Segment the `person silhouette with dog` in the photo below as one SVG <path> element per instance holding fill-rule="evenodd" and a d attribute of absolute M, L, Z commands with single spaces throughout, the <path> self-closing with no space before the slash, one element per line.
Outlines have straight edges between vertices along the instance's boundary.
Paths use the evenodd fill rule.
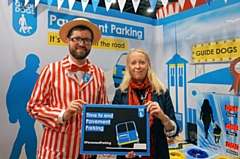
<path fill-rule="evenodd" d="M 204 99 L 201 109 L 200 116 L 200 120 L 202 120 L 204 125 L 205 137 L 205 139 L 208 139 L 208 131 L 211 121 L 214 123 L 213 114 L 212 109 L 209 103 L 209 100 L 208 99 Z"/>

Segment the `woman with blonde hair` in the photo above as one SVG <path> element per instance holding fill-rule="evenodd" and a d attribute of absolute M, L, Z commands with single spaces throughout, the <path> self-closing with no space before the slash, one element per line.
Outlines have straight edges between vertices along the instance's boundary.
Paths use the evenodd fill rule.
<path fill-rule="evenodd" d="M 177 135 L 179 130 L 174 113 L 174 109 L 170 95 L 164 84 L 160 81 L 152 67 L 151 61 L 149 55 L 145 50 L 138 48 L 134 48 L 129 51 L 126 58 L 127 64 L 125 74 L 122 82 L 120 86 L 116 91 L 112 104 L 135 105 L 143 105 L 147 106 L 147 110 L 150 114 L 150 156 L 143 156 L 140 158 L 146 159 L 169 159 L 168 145 L 166 136 L 172 137 Z M 125 156 L 117 156 L 117 159 L 132 158 L 139 158 L 132 150 Z"/>

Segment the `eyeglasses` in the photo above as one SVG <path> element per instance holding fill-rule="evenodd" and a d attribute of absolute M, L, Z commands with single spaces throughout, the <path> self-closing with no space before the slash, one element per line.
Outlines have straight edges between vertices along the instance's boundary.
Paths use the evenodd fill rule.
<path fill-rule="evenodd" d="M 88 38 L 74 37 L 69 39 L 75 43 L 82 43 L 82 42 L 86 45 L 91 45 L 92 43 L 92 39 Z"/>

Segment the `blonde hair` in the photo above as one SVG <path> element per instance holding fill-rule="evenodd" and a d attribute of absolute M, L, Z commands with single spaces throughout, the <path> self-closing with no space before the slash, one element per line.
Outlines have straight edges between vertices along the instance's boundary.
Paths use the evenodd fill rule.
<path fill-rule="evenodd" d="M 127 88 L 129 87 L 130 81 L 132 77 L 132 76 L 129 70 L 130 55 L 134 52 L 138 52 L 144 54 L 148 64 L 148 69 L 147 76 L 149 79 L 150 83 L 157 95 L 159 95 L 166 92 L 166 89 L 164 85 L 157 76 L 154 70 L 153 70 L 151 62 L 150 57 L 146 51 L 142 49 L 138 48 L 132 48 L 128 53 L 126 58 L 126 62 L 127 64 L 125 74 L 123 78 L 123 80 L 119 88 L 122 92 L 126 92 Z"/>

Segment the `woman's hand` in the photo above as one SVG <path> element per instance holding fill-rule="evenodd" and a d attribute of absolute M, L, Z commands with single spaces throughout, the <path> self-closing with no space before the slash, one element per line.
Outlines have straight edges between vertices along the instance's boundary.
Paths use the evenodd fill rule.
<path fill-rule="evenodd" d="M 143 104 L 147 106 L 147 112 L 149 112 L 151 116 L 152 115 L 153 115 L 160 119 L 161 121 L 164 125 L 164 126 L 168 124 L 169 122 L 169 117 L 166 115 L 165 114 L 162 110 L 158 103 L 157 102 L 149 101 L 145 104 Z M 165 123 L 167 124 L 164 124 Z"/>
<path fill-rule="evenodd" d="M 165 119 L 165 115 L 161 108 L 157 102 L 149 101 L 143 105 L 147 106 L 147 112 L 151 113 L 149 114 L 152 115 L 153 115 L 159 118 L 160 120 Z"/>

